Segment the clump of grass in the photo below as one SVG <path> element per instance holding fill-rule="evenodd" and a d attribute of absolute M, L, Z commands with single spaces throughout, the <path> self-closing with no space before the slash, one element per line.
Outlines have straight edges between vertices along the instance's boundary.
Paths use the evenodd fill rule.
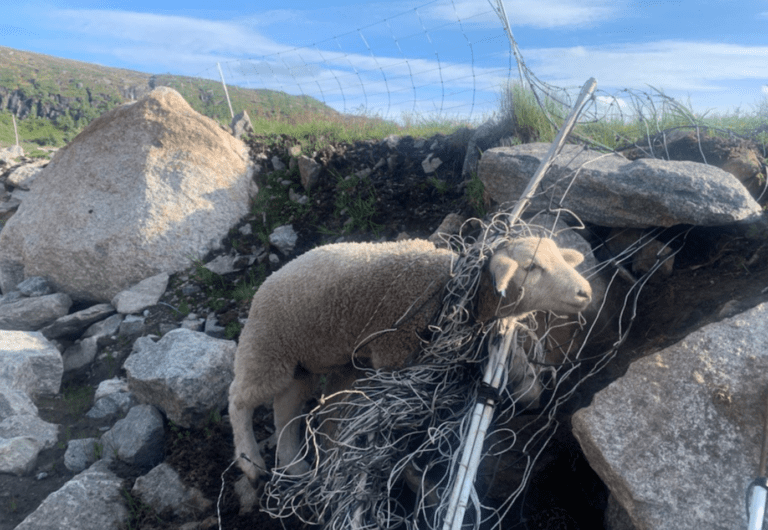
<path fill-rule="evenodd" d="M 573 137 L 598 147 L 612 150 L 643 141 L 661 132 L 677 128 L 698 128 L 710 135 L 727 137 L 733 134 L 750 138 L 755 141 L 765 154 L 768 149 L 768 130 L 763 130 L 768 122 L 768 96 L 761 100 L 752 112 L 744 112 L 738 109 L 728 114 L 697 114 L 689 102 L 682 103 L 666 95 L 660 90 L 651 88 L 651 92 L 622 91 L 622 106 L 614 105 L 614 109 L 624 107 L 623 113 L 606 111 L 609 105 L 604 97 L 596 107 L 587 108 L 574 130 Z M 556 126 L 560 124 L 570 109 L 543 94 L 517 84 L 511 84 L 502 91 L 500 98 L 500 109 L 503 117 L 513 125 L 515 137 L 513 141 L 529 142 L 534 141 L 551 142 L 556 134 Z"/>
<path fill-rule="evenodd" d="M 85 413 L 92 403 L 95 392 L 95 389 L 89 385 L 73 385 L 65 388 L 63 392 L 64 401 L 65 401 L 68 414 L 79 416 Z"/>
<path fill-rule="evenodd" d="M 485 207 L 484 196 L 484 185 L 476 173 L 472 173 L 472 178 L 466 183 L 465 192 L 469 203 L 474 209 L 477 217 L 483 218 L 487 212 Z"/>
<path fill-rule="evenodd" d="M 345 223 L 343 233 L 349 234 L 357 229 L 364 232 L 372 232 L 377 238 L 383 227 L 373 220 L 377 213 L 375 188 L 369 178 L 363 178 L 353 175 L 345 178 L 336 173 L 337 183 L 336 187 L 337 191 L 334 206 L 334 216 L 339 217 L 345 215 L 349 216 L 349 220 Z"/>
<path fill-rule="evenodd" d="M 500 110 L 503 120 L 511 124 L 515 135 L 523 144 L 535 141 L 552 142 L 558 131 L 553 123 L 566 113 L 567 109 L 553 99 L 541 96 L 537 99 L 537 95 L 531 90 L 524 87 L 514 82 L 503 89 L 500 98 Z"/>

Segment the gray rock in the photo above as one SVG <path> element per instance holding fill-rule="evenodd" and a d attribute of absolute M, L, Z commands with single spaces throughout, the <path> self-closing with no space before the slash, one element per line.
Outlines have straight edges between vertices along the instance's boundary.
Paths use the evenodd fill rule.
<path fill-rule="evenodd" d="M 35 416 L 39 413 L 37 408 L 29 397 L 24 391 L 12 388 L 5 380 L 0 380 L 0 423 L 11 416 L 20 415 L 30 415 Z"/>
<path fill-rule="evenodd" d="M 96 357 L 98 349 L 97 337 L 90 337 L 77 342 L 76 344 L 66 349 L 62 355 L 63 359 L 65 372 L 75 371 L 90 365 Z"/>
<path fill-rule="evenodd" d="M 29 197 L 31 192 L 19 188 L 15 188 L 11 194 L 11 198 L 17 200 L 22 203 Z"/>
<path fill-rule="evenodd" d="M 7 473 L 21 476 L 31 474 L 35 467 L 40 448 L 37 442 L 31 437 L 21 436 L 23 437 L 5 438 L 0 438 L 0 473 Z"/>
<path fill-rule="evenodd" d="M 480 153 L 498 145 L 500 139 L 512 132 L 510 129 L 511 125 L 504 120 L 495 118 L 491 118 L 472 131 L 467 143 L 467 147 L 462 170 L 462 180 L 469 180 L 473 174 L 478 172 L 478 162 L 480 158 Z"/>
<path fill-rule="evenodd" d="M 204 331 L 207 319 L 205 320 L 196 317 L 192 318 L 188 317 L 180 323 L 180 328 L 186 329 L 197 332 L 201 332 Z M 171 330 L 168 330 L 169 333 Z"/>
<path fill-rule="evenodd" d="M 113 298 L 111 303 L 119 313 L 124 314 L 138 313 L 146 308 L 157 304 L 160 298 L 166 290 L 169 278 L 168 274 L 164 272 L 159 274 L 145 279 L 128 289 L 119 293 Z"/>
<path fill-rule="evenodd" d="M 108 459 L 116 457 L 122 461 L 143 468 L 150 468 L 161 462 L 164 456 L 164 435 L 163 420 L 161 415 L 156 408 L 150 405 L 137 405 L 130 409 L 126 417 L 118 422 L 100 438 L 103 449 L 103 458 Z"/>
<path fill-rule="evenodd" d="M 217 274 L 222 275 L 244 269 L 244 267 L 235 267 L 235 263 L 238 259 L 238 256 L 230 255 L 220 255 L 204 265 L 205 268 Z"/>
<path fill-rule="evenodd" d="M 64 455 L 64 465 L 70 471 L 76 473 L 82 472 L 92 464 L 98 460 L 96 447 L 98 442 L 97 438 L 87 438 L 83 439 L 70 440 Z"/>
<path fill-rule="evenodd" d="M 9 304 L 25 298 L 23 294 L 20 291 L 16 290 L 10 292 L 5 295 L 0 297 L 0 305 L 5 304 Z"/>
<path fill-rule="evenodd" d="M 137 478 L 131 493 L 139 498 L 146 504 L 152 507 L 161 517 L 166 514 L 170 514 L 181 517 L 185 517 L 199 514 L 210 506 L 212 502 L 204 498 L 203 494 L 198 489 L 185 487 L 177 473 L 169 464 L 161 463 L 145 475 Z"/>
<path fill-rule="evenodd" d="M 159 332 L 161 336 L 166 334 L 174 329 L 177 329 L 179 326 L 173 324 L 165 323 L 160 323 L 159 326 Z M 196 330 L 194 331 L 200 331 L 198 330 L 200 329 Z"/>
<path fill-rule="evenodd" d="M 115 312 L 115 308 L 109 304 L 97 304 L 86 309 L 61 317 L 51 324 L 39 330 L 46 338 L 53 339 L 73 335 L 81 335 L 84 330 L 95 323 L 104 320 Z"/>
<path fill-rule="evenodd" d="M 96 337 L 99 345 L 101 346 L 110 340 L 111 336 L 115 335 L 119 332 L 120 326 L 125 316 L 121 314 L 115 314 L 99 322 L 93 324 L 83 333 L 82 338 Z"/>
<path fill-rule="evenodd" d="M 0 379 L 0 473 L 9 473 L 20 475 L 31 473 L 36 465 L 38 455 L 41 450 L 53 447 L 58 438 L 58 426 L 44 421 L 37 416 L 38 409 L 24 391 L 12 388 L 5 379 Z"/>
<path fill-rule="evenodd" d="M 0 217 L 6 216 L 10 214 L 20 206 L 21 202 L 18 198 L 14 198 L 12 196 L 0 203 Z M 2 224 L 0 224 L 0 231 L 2 228 Z"/>
<path fill-rule="evenodd" d="M 119 335 L 131 338 L 137 337 L 143 334 L 145 329 L 145 319 L 146 318 L 134 315 L 127 315 L 119 325 Z"/>
<path fill-rule="evenodd" d="M 302 185 L 306 191 L 310 191 L 314 188 L 318 181 L 319 175 L 323 166 L 313 159 L 303 155 L 298 158 L 298 163 Z"/>
<path fill-rule="evenodd" d="M 240 139 L 245 134 L 252 134 L 254 131 L 250 118 L 246 110 L 244 110 L 234 116 L 231 122 L 231 127 L 234 137 Z"/>
<path fill-rule="evenodd" d="M 45 394 L 55 394 L 59 392 L 63 370 L 63 363 L 61 354 L 40 332 L 0 331 L 0 382 L 4 381 L 10 388 L 22 391 L 33 398 Z"/>
<path fill-rule="evenodd" d="M 21 298 L 13 302 L 0 304 L 0 330 L 12 330 L 35 331 L 52 323 L 59 318 L 67 314 L 72 302 L 69 296 L 63 293 L 57 293 L 49 295 L 31 298 Z"/>
<path fill-rule="evenodd" d="M 281 171 L 286 169 L 286 165 L 282 162 L 278 156 L 273 156 L 271 160 L 272 164 L 273 167 L 275 171 Z"/>
<path fill-rule="evenodd" d="M 174 422 L 188 428 L 203 417 L 212 409 L 220 410 L 226 407 L 228 387 L 233 378 L 233 366 L 236 343 L 232 341 L 216 339 L 203 334 L 184 329 L 175 329 L 164 336 L 156 343 L 145 337 L 137 338 L 132 352 L 123 364 L 128 376 L 129 387 L 141 402 L 154 404 Z"/>
<path fill-rule="evenodd" d="M 32 297 L 48 295 L 54 292 L 52 287 L 48 281 L 44 278 L 39 276 L 34 276 L 27 279 L 18 284 L 16 288 L 26 297 Z"/>
<path fill-rule="evenodd" d="M 625 376 L 598 393 L 589 407 L 577 411 L 573 417 L 573 430 L 593 469 L 597 472 L 637 529 L 742 529 L 746 527 L 745 494 L 747 486 L 756 475 L 760 452 L 765 401 L 764 387 L 757 376 L 768 372 L 768 305 L 764 303 L 735 317 L 703 327 L 675 345 L 633 363 Z"/>
<path fill-rule="evenodd" d="M 104 380 L 100 382 L 94 394 L 94 400 L 96 401 L 111 394 L 122 392 L 128 392 L 129 390 L 127 381 L 123 379 L 115 377 L 115 378 Z"/>
<path fill-rule="evenodd" d="M 446 239 L 450 236 L 458 234 L 465 220 L 464 216 L 454 213 L 449 213 L 444 219 L 440 225 L 433 234 L 429 236 L 428 240 L 437 246 L 443 248 L 448 248 L 446 241 Z"/>
<path fill-rule="evenodd" d="M 210 311 L 207 316 L 205 321 L 204 328 L 203 328 L 206 335 L 218 338 L 224 338 L 225 328 L 218 325 L 218 320 L 214 311 Z"/>
<path fill-rule="evenodd" d="M 107 418 L 124 414 L 139 403 L 132 392 L 117 392 L 103 397 L 95 401 L 94 405 L 85 415 L 92 419 L 100 419 Z"/>
<path fill-rule="evenodd" d="M 22 147 L 18 145 L 14 145 L 7 148 L 0 150 L 0 162 L 4 162 L 8 164 L 12 164 L 15 163 L 16 159 L 24 156 L 24 152 Z"/>
<path fill-rule="evenodd" d="M 296 192 L 291 188 L 288 190 L 289 196 L 289 200 L 298 204 L 303 205 L 307 204 L 309 199 L 307 195 L 301 195 Z"/>
<path fill-rule="evenodd" d="M 37 160 L 35 161 L 24 165 L 12 171 L 8 177 L 7 183 L 23 190 L 30 190 L 33 183 L 43 167 L 49 163 L 48 160 Z"/>
<path fill-rule="evenodd" d="M 388 149 L 392 150 L 396 149 L 401 139 L 401 137 L 395 134 L 391 134 L 386 137 L 381 141 L 381 145 L 385 145 Z"/>
<path fill-rule="evenodd" d="M 640 159 L 630 162 L 620 155 L 594 152 L 575 145 L 566 145 L 547 173 L 528 210 L 535 212 L 559 204 L 572 211 L 584 221 L 604 226 L 627 227 L 672 226 L 678 224 L 691 224 L 701 226 L 720 226 L 742 221 L 754 222 L 762 219 L 762 210 L 746 189 L 733 175 L 715 167 L 693 162 Z M 484 152 L 479 165 L 479 177 L 493 200 L 501 204 L 518 200 L 550 145 L 538 143 L 492 149 Z M 571 176 L 577 168 L 578 176 L 572 181 Z"/>
<path fill-rule="evenodd" d="M 47 497 L 36 510 L 29 515 L 17 526 L 15 530 L 51 530 L 55 529 L 80 530 L 116 530 L 124 527 L 128 520 L 129 514 L 123 503 L 122 493 L 123 481 L 110 471 L 103 462 L 97 462 L 93 466 L 72 478 L 58 490 Z"/>
<path fill-rule="evenodd" d="M 58 434 L 59 426 L 46 422 L 35 415 L 20 414 L 18 415 L 13 415 L 0 422 L 0 438 L 11 438 L 19 436 L 29 436 L 36 440 L 41 449 L 47 449 L 53 447 L 58 440 Z"/>
<path fill-rule="evenodd" d="M 249 211 L 248 188 L 252 176 L 247 146 L 219 128 L 216 122 L 195 112 L 177 91 L 159 86 L 139 101 L 112 109 L 93 121 L 65 147 L 59 150 L 38 176 L 32 189 L 0 233 L 0 290 L 8 292 L 27 276 L 43 276 L 49 278 L 59 292 L 65 292 L 78 301 L 108 302 L 118 293 L 144 279 L 164 271 L 171 272 L 187 268 L 191 259 L 203 257 L 225 237 L 230 227 Z"/>
<path fill-rule="evenodd" d="M 284 255 L 290 254 L 293 250 L 297 241 L 298 236 L 291 225 L 283 225 L 274 229 L 274 231 L 269 236 L 269 242 L 276 247 Z"/>
<path fill-rule="evenodd" d="M 421 165 L 425 174 L 429 174 L 435 172 L 436 169 L 442 165 L 442 161 L 441 159 L 430 154 L 427 158 L 422 161 Z"/>
<path fill-rule="evenodd" d="M 97 388 L 94 395 L 94 405 L 86 414 L 87 417 L 94 419 L 101 419 L 117 415 L 122 415 L 126 413 L 134 406 L 138 404 L 138 400 L 129 390 L 127 381 L 119 378 L 110 379 L 102 381 Z"/>

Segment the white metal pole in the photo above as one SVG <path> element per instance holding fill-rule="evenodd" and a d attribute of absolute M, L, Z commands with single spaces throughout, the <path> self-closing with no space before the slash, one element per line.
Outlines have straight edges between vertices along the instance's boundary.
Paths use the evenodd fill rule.
<path fill-rule="evenodd" d="M 234 114 L 227 88 L 221 67 L 220 68 L 220 63 L 217 62 L 217 66 L 220 74 L 221 80 L 224 90 L 226 98 L 229 108 L 231 114 L 231 118 L 234 118 Z"/>
<path fill-rule="evenodd" d="M 14 129 L 16 146 L 20 145 L 19 144 L 19 140 L 15 116 L 12 112 L 11 115 Z"/>
<path fill-rule="evenodd" d="M 456 480 L 454 484 L 442 530 L 460 530 L 462 525 L 466 508 L 466 502 L 472 489 L 486 430 L 490 422 L 495 406 L 487 403 L 478 403 L 475 407 Z M 537 169 L 516 205 L 510 214 L 510 224 L 514 224 L 528 205 L 536 189 L 571 131 L 584 104 L 594 91 L 597 83 L 594 78 L 590 78 L 584 85 L 578 98 L 552 144 L 546 156 Z M 500 324 L 500 330 L 505 336 L 497 353 L 491 355 L 485 369 L 483 381 L 498 390 L 507 361 L 513 330 Z"/>

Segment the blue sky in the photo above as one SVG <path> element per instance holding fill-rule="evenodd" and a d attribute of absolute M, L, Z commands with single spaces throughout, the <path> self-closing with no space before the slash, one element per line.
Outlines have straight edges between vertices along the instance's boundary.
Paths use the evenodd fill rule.
<path fill-rule="evenodd" d="M 218 62 L 228 83 L 314 96 L 345 112 L 364 110 L 393 118 L 402 113 L 457 115 L 477 119 L 497 108 L 499 90 L 510 77 L 517 78 L 516 63 L 510 62 L 509 45 L 499 18 L 488 0 L 457 0 L 372 2 L 343 0 L 199 2 L 195 0 L 120 3 L 107 1 L 24 2 L 0 0 L 0 45 L 62 57 L 152 73 L 166 73 L 218 78 Z M 505 0 L 505 6 L 511 28 L 528 67 L 541 81 L 576 90 L 590 77 L 596 77 L 602 93 L 622 97 L 622 89 L 646 90 L 649 84 L 692 105 L 696 112 L 750 110 L 768 93 L 768 0 L 549 0 Z"/>

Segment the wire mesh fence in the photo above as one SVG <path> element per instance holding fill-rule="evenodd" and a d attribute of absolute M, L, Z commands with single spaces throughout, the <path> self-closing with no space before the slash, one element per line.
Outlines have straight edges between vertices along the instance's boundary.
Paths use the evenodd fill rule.
<path fill-rule="evenodd" d="M 351 392 L 325 400 L 305 418 L 306 448 L 297 458 L 313 460 L 314 466 L 309 472 L 294 476 L 275 469 L 265 491 L 264 509 L 276 517 L 293 517 L 329 528 L 462 528 L 465 522 L 474 528 L 499 528 L 515 523 L 507 518 L 519 504 L 535 465 L 563 417 L 562 408 L 584 382 L 596 374 L 613 358 L 635 319 L 638 296 L 648 278 L 675 254 L 661 249 L 639 279 L 621 266 L 654 238 L 651 234 L 625 243 L 612 262 L 590 261 L 582 273 L 593 285 L 598 296 L 586 314 L 567 320 L 532 314 L 510 321 L 502 319 L 486 324 L 470 318 L 484 264 L 497 248 L 528 234 L 556 239 L 573 231 L 559 217 L 574 214 L 555 208 L 521 222 L 518 215 L 525 202 L 506 212 L 498 213 L 475 235 L 457 234 L 446 241 L 457 253 L 439 313 L 430 327 L 431 337 L 409 366 L 393 371 L 367 370 Z M 479 477 L 465 466 L 466 446 L 472 439 L 468 423 L 476 404 L 485 401 L 499 404 L 492 427 L 487 428 L 488 440 L 482 451 Z M 500 392 L 491 391 L 480 373 L 497 351 L 504 352 Z M 499 468 L 505 468 L 503 492 L 495 492 L 494 476 Z M 466 493 L 456 513 L 453 493 L 461 487 Z M 599 328 L 607 349 L 591 348 Z M 621 297 L 613 289 L 620 276 L 623 280 Z M 576 168 L 563 179 L 576 179 L 580 168 Z"/>
<path fill-rule="evenodd" d="M 473 295 L 484 262 L 500 242 L 527 234 L 557 236 L 570 229 L 558 224 L 556 216 L 543 216 L 529 223 L 507 224 L 504 214 L 499 214 L 481 230 L 479 238 L 454 236 L 450 242 L 460 255 L 443 302 L 443 310 L 431 327 L 432 339 L 410 366 L 395 371 L 367 370 L 352 390 L 330 397 L 299 421 L 305 422 L 306 445 L 298 458 L 312 460 L 313 468 L 304 475 L 292 476 L 275 469 L 263 499 L 263 508 L 275 517 L 293 517 L 329 528 L 445 528 L 446 504 L 466 439 L 469 418 L 476 402 L 485 398 L 481 372 L 490 348 L 498 336 L 497 324 L 484 326 L 469 319 Z M 564 418 L 564 407 L 583 383 L 600 371 L 613 358 L 635 319 L 638 297 L 651 275 L 675 252 L 660 257 L 648 270 L 629 285 L 617 266 L 602 262 L 581 272 L 586 278 L 605 282 L 605 289 L 588 318 L 548 321 L 540 316 L 530 316 L 516 323 L 507 373 L 513 374 L 498 396 L 498 406 L 484 447 L 481 465 L 470 499 L 465 524 L 475 528 L 501 528 L 519 520 L 523 497 L 538 459 Z M 617 255 L 617 265 L 630 259 L 653 238 L 650 234 L 630 244 Z M 604 348 L 589 347 L 598 331 Z M 608 300 L 621 299 L 618 309 Z M 502 490 L 497 478 L 504 475 Z"/>
<path fill-rule="evenodd" d="M 276 90 L 295 95 L 310 96 L 343 113 L 352 113 L 398 120 L 404 115 L 457 117 L 470 122 L 479 120 L 493 112 L 498 106 L 498 90 L 507 83 L 513 63 L 507 37 L 492 6 L 488 4 L 436 0 L 340 34 L 301 47 L 283 47 L 271 53 L 246 59 L 220 62 L 220 68 L 227 83 L 249 88 Z M 218 67 L 213 65 L 196 76 L 211 79 L 219 79 Z"/>
<path fill-rule="evenodd" d="M 429 328 L 432 337 L 411 365 L 393 372 L 357 367 L 362 375 L 353 388 L 321 400 L 320 405 L 298 420 L 304 422 L 306 442 L 301 458 L 314 463 L 309 473 L 293 476 L 275 468 L 262 500 L 264 509 L 276 518 L 294 517 L 332 529 L 405 528 L 445 528 L 449 487 L 454 483 L 474 403 L 488 397 L 482 383 L 482 367 L 499 334 L 498 323 L 485 326 L 468 318 L 482 267 L 498 245 L 525 234 L 557 238 L 583 226 L 575 215 L 559 207 L 580 170 L 576 167 L 566 176 L 560 201 L 550 200 L 551 208 L 520 221 L 499 213 L 471 235 L 468 230 L 446 241 L 458 254 L 440 313 Z M 531 93 L 538 108 L 556 131 L 575 99 L 577 87 L 557 87 L 542 80 L 528 67 L 516 43 L 501 2 L 463 13 L 455 2 L 437 0 L 379 22 L 304 47 L 282 50 L 258 58 L 220 63 L 227 82 L 255 88 L 265 88 L 314 97 L 342 112 L 354 112 L 392 119 L 405 113 L 441 116 L 454 115 L 468 121 L 487 119 L 502 108 L 502 120 L 514 114 L 514 99 L 504 115 L 503 92 L 515 81 Z M 506 366 L 509 379 L 495 398 L 499 405 L 485 445 L 479 474 L 470 495 L 465 527 L 500 528 L 521 522 L 525 491 L 536 465 L 566 414 L 567 404 L 585 383 L 606 367 L 628 336 L 637 315 L 638 300 L 649 279 L 674 258 L 687 234 L 684 229 L 658 243 L 661 228 L 638 233 L 614 231 L 601 242 L 591 241 L 595 253 L 608 248 L 609 260 L 592 260 L 581 272 L 600 292 L 588 314 L 568 320 L 549 315 L 531 315 L 517 321 L 511 334 L 512 352 Z M 699 116 L 659 90 L 623 90 L 617 93 L 597 92 L 586 107 L 573 138 L 588 147 L 609 151 L 619 145 L 639 149 L 644 156 L 668 158 L 667 137 L 671 126 L 703 135 L 706 129 Z M 465 38 L 464 61 L 440 55 L 446 39 Z M 651 247 L 651 258 L 644 267 L 631 268 L 630 264 Z M 390 49 L 371 46 L 371 41 L 384 35 L 391 39 Z M 498 476 L 505 475 L 503 492 L 498 491 Z"/>

